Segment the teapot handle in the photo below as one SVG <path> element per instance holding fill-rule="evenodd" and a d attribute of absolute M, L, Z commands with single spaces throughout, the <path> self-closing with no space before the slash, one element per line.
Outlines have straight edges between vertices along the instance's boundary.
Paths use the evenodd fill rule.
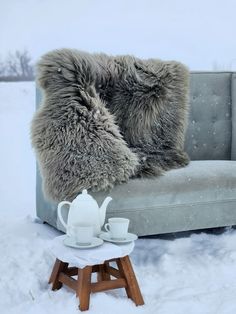
<path fill-rule="evenodd" d="M 70 207 L 71 203 L 67 201 L 63 201 L 59 203 L 58 206 L 57 210 L 58 216 L 59 219 L 62 224 L 65 228 L 66 230 L 67 228 L 67 226 L 62 216 L 61 209 L 65 204 L 69 205 Z"/>

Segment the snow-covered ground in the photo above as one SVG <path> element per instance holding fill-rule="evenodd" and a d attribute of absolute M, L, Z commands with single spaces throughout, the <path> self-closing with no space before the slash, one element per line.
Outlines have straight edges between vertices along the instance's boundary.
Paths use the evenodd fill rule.
<path fill-rule="evenodd" d="M 1 145 L 0 158 L 0 172 L 1 176 L 0 189 L 0 203 L 1 215 L 0 220 L 2 216 L 17 215 L 24 215 L 28 213 L 34 213 L 35 207 L 35 161 L 33 152 L 30 143 L 30 122 L 35 109 L 35 83 L 29 82 L 5 83 L 3 81 L 0 85 L 0 141 Z"/>
<path fill-rule="evenodd" d="M 7 314 L 40 313 L 51 314 L 78 313 L 76 296 L 69 289 L 63 288 L 56 292 L 52 292 L 47 282 L 54 260 L 47 247 L 52 239 L 58 234 L 55 230 L 38 222 L 35 218 L 35 164 L 33 152 L 31 151 L 29 137 L 29 124 L 34 111 L 35 93 L 33 83 L 0 83 L 0 138 L 1 146 L 0 163 L 1 167 L 0 206 L 0 314 Z M 226 229 L 224 233 L 218 235 L 201 233 L 173 240 L 151 239 L 139 239 L 131 256 L 145 302 L 145 306 L 137 307 L 126 297 L 123 289 L 115 290 L 109 292 L 92 294 L 89 313 L 104 314 L 116 313 L 169 314 L 232 314 L 236 312 L 236 231 L 232 229 Z"/>

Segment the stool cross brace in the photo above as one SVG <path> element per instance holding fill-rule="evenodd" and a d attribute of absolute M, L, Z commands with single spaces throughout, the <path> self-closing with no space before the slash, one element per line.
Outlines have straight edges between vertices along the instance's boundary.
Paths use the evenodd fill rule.
<path fill-rule="evenodd" d="M 143 305 L 144 303 L 132 265 L 128 255 L 127 256 L 108 260 L 101 264 L 90 266 L 86 266 L 85 268 L 69 267 L 69 264 L 56 259 L 49 281 L 52 285 L 52 290 L 57 290 L 61 288 L 63 284 L 69 287 L 75 291 L 80 303 L 79 307 L 81 311 L 89 310 L 90 295 L 91 293 L 109 290 L 119 288 L 125 288 L 128 297 L 137 305 Z M 91 282 L 91 276 L 95 271 L 97 274 L 97 282 Z M 118 268 L 110 266 L 110 262 L 116 262 Z M 72 277 L 77 276 L 77 279 Z"/>

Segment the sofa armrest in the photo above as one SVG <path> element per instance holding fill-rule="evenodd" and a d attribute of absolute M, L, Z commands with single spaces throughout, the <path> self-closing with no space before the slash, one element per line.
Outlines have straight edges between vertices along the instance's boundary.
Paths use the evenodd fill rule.
<path fill-rule="evenodd" d="M 231 93 L 232 111 L 232 135 L 231 152 L 231 160 L 236 160 L 236 73 L 232 73 L 231 88 Z"/>

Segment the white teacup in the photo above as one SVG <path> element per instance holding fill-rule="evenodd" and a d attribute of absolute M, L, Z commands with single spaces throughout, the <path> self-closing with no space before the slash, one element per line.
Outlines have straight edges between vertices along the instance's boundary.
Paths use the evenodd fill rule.
<path fill-rule="evenodd" d="M 93 225 L 84 223 L 79 223 L 81 224 L 74 224 L 71 226 L 72 230 L 72 236 L 75 240 L 76 244 L 81 245 L 89 245 L 92 243 L 93 237 Z"/>
<path fill-rule="evenodd" d="M 114 239 L 119 240 L 123 240 L 127 238 L 128 229 L 129 225 L 129 219 L 123 218 L 109 218 L 108 221 L 109 222 L 104 225 L 105 230 L 110 233 L 111 238 Z"/>

